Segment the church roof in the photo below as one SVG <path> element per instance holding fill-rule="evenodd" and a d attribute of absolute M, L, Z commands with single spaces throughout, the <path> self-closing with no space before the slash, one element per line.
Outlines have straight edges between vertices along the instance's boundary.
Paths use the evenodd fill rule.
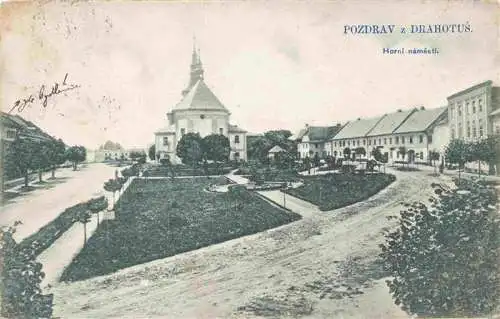
<path fill-rule="evenodd" d="M 204 79 L 199 79 L 196 83 L 184 97 L 173 109 L 174 111 L 179 110 L 218 110 L 230 113 L 225 107 L 215 95 L 208 87 L 203 80 Z"/>
<path fill-rule="evenodd" d="M 227 131 L 234 133 L 246 133 L 247 131 L 241 128 L 236 125 L 229 124 L 229 130 Z"/>

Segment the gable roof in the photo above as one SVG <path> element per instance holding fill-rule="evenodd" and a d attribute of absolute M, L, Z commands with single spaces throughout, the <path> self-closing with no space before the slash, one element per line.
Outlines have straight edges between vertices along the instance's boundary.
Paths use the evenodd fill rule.
<path fill-rule="evenodd" d="M 275 146 L 271 148 L 268 152 L 269 153 L 274 153 L 285 152 L 285 150 L 278 145 L 275 145 Z"/>
<path fill-rule="evenodd" d="M 328 140 L 335 136 L 341 128 L 341 124 L 338 124 L 334 126 L 308 126 L 300 130 L 295 139 L 300 141 L 304 136 L 308 136 L 309 141 L 319 141 Z"/>
<path fill-rule="evenodd" d="M 385 115 L 366 136 L 371 136 L 386 135 L 390 134 L 402 124 L 412 113 L 416 111 L 416 109 L 405 110 L 405 111 L 400 110 Z"/>
<path fill-rule="evenodd" d="M 28 138 L 36 139 L 49 140 L 54 140 L 56 139 L 44 131 L 39 127 L 32 122 L 25 119 L 18 115 L 14 115 L 7 113 L 1 111 L 2 126 L 13 128 L 19 131 L 19 134 L 24 136 Z"/>
<path fill-rule="evenodd" d="M 225 107 L 215 95 L 208 87 L 202 79 L 199 79 L 196 83 L 178 104 L 174 106 L 173 110 L 214 110 L 220 110 L 229 113 L 229 112 Z"/>
<path fill-rule="evenodd" d="M 336 140 L 349 138 L 362 137 L 367 135 L 375 126 L 382 118 L 384 116 L 379 116 L 377 117 L 367 118 L 363 119 L 359 118 L 357 120 L 349 122 L 333 137 L 333 140 Z"/>
<path fill-rule="evenodd" d="M 441 107 L 439 108 L 419 110 L 410 115 L 410 116 L 401 126 L 394 131 L 394 133 L 422 132 L 426 130 L 437 120 L 444 114 L 447 114 L 447 107 Z"/>

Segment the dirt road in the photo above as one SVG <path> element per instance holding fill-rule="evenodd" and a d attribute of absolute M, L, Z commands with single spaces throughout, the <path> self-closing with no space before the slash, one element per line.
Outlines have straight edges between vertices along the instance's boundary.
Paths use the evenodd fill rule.
<path fill-rule="evenodd" d="M 50 290 L 55 294 L 55 315 L 65 318 L 161 318 L 245 318 L 268 317 L 340 318 L 408 318 L 406 314 L 394 305 L 384 282 L 384 274 L 375 258 L 379 251 L 378 244 L 383 241 L 382 230 L 392 224 L 385 218 L 400 211 L 400 202 L 427 199 L 432 191 L 430 185 L 436 178 L 428 176 L 429 172 L 395 172 L 397 180 L 386 189 L 366 201 L 333 211 L 315 213 L 311 208 L 302 220 L 265 232 L 237 239 L 209 247 L 126 269 L 110 275 L 70 284 L 58 284 Z M 300 201 L 289 201 L 295 209 L 300 209 Z"/>

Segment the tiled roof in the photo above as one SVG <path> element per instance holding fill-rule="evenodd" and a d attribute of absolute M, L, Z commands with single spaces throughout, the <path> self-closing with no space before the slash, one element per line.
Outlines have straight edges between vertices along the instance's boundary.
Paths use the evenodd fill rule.
<path fill-rule="evenodd" d="M 175 134 L 175 130 L 171 127 L 166 127 L 162 128 L 156 131 L 155 134 L 164 134 L 168 133 L 171 134 Z"/>
<path fill-rule="evenodd" d="M 271 148 L 268 152 L 269 153 L 274 153 L 285 152 L 285 150 L 279 146 L 277 145 L 275 145 L 275 146 Z"/>
<path fill-rule="evenodd" d="M 215 95 L 208 87 L 202 79 L 200 79 L 176 106 L 174 106 L 173 110 L 186 110 L 190 109 L 203 110 L 220 110 L 229 113 L 229 112 Z"/>
<path fill-rule="evenodd" d="M 308 126 L 300 131 L 297 135 L 295 139 L 298 140 L 302 139 L 303 137 L 307 135 L 310 141 L 319 141 L 328 140 L 335 136 L 341 128 L 340 124 L 335 126 Z"/>
<path fill-rule="evenodd" d="M 447 112 L 447 107 L 441 107 L 439 108 L 418 110 L 411 115 L 401 126 L 394 131 L 394 133 L 399 133 L 418 132 L 425 131 L 428 127 L 442 116 Z"/>
<path fill-rule="evenodd" d="M 385 135 L 390 134 L 402 124 L 412 113 L 416 111 L 416 109 L 412 109 L 408 110 L 403 111 L 399 110 L 396 112 L 390 113 L 385 115 L 367 135 L 368 136 L 372 136 Z"/>
<path fill-rule="evenodd" d="M 238 133 L 246 133 L 247 131 L 241 128 L 236 125 L 229 124 L 229 132 Z"/>
<path fill-rule="evenodd" d="M 47 140 L 53 140 L 54 138 L 33 123 L 25 119 L 18 115 L 13 115 L 8 113 L 2 112 L 1 115 L 2 121 L 2 125 L 7 127 L 11 127 L 18 130 L 19 134 L 29 138 Z"/>
<path fill-rule="evenodd" d="M 382 118 L 382 115 L 377 117 L 367 118 L 363 119 L 359 118 L 356 120 L 347 123 L 333 138 L 333 140 L 337 140 L 341 139 L 361 137 L 366 136 L 375 126 Z"/>

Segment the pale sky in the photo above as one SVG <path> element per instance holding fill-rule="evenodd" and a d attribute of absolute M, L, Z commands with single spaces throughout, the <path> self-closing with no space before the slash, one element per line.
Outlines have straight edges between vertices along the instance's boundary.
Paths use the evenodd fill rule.
<path fill-rule="evenodd" d="M 189 78 L 189 69 L 194 33 L 201 52 L 207 84 L 232 113 L 230 122 L 255 133 L 271 129 L 299 130 L 306 123 L 313 125 L 328 125 L 420 105 L 430 108 L 446 105 L 446 97 L 460 90 L 486 80 L 498 81 L 499 51 L 498 6 L 494 4 L 439 1 L 366 1 L 309 2 L 305 3 L 279 1 L 267 2 L 182 3 L 150 2 L 108 2 L 63 4 L 53 2 L 42 5 L 23 3 L 3 3 L 0 12 L 0 103 L 3 111 L 8 111 L 16 100 L 37 94 L 42 83 L 49 87 L 55 82 L 62 82 L 65 74 L 69 74 L 67 83 L 78 84 L 79 88 L 51 98 L 46 109 L 37 100 L 19 114 L 70 144 L 80 144 L 94 148 L 108 140 L 118 142 L 127 147 L 145 147 L 154 141 L 153 132 L 166 125 L 166 114 L 179 100 Z M 398 27 L 414 24 L 459 24 L 470 23 L 472 33 L 422 34 L 401 34 Z M 397 32 L 391 35 L 357 34 L 344 34 L 345 24 L 396 24 Z M 433 56 L 391 56 L 381 54 L 383 48 L 438 48 L 441 54 Z"/>

